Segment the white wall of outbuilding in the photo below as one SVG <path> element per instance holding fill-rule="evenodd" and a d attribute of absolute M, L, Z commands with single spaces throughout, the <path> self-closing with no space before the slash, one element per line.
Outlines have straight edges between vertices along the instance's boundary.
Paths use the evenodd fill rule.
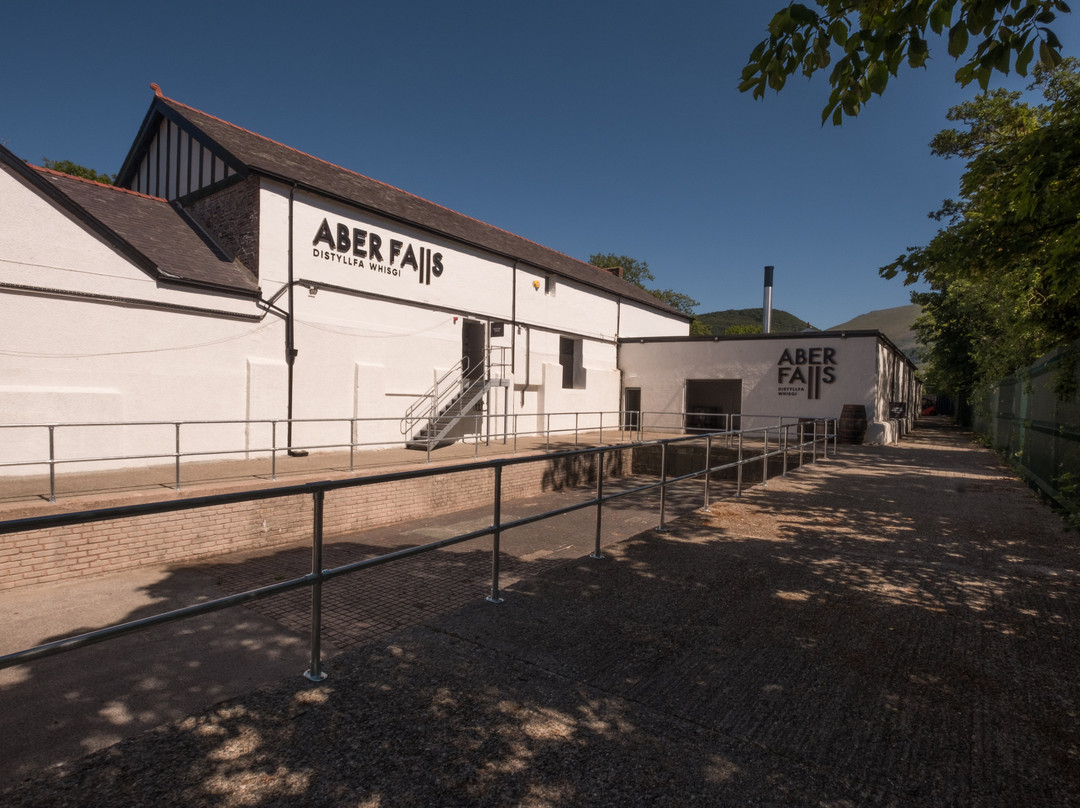
<path fill-rule="evenodd" d="M 851 335 L 829 332 L 792 335 L 628 340 L 621 342 L 619 363 L 625 387 L 640 388 L 646 425 L 651 422 L 648 413 L 685 412 L 687 404 L 686 393 L 688 380 L 738 380 L 741 384 L 741 424 L 748 429 L 775 424 L 778 418 L 840 418 L 844 405 L 864 405 L 867 413 L 869 442 L 892 441 L 903 426 L 889 417 L 889 403 L 914 395 L 916 383 L 912 366 L 897 349 L 876 333 Z M 663 426 L 681 426 L 670 416 Z M 908 406 L 908 426 L 914 408 Z"/>

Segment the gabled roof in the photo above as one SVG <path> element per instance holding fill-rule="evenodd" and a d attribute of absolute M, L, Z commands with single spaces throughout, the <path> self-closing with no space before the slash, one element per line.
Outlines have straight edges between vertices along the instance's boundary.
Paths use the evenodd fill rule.
<path fill-rule="evenodd" d="M 43 169 L 37 169 L 56 187 L 116 233 L 152 262 L 161 280 L 177 281 L 240 292 L 258 293 L 259 288 L 254 275 L 242 264 L 228 255 L 181 207 L 165 200 Z"/>
<path fill-rule="evenodd" d="M 231 258 L 179 207 L 163 200 L 26 164 L 0 145 L 0 161 L 9 166 L 47 198 L 70 213 L 86 227 L 104 239 L 115 249 L 157 280 L 174 283 L 189 284 L 248 295 L 258 294 L 258 282 L 247 268 Z"/>
<path fill-rule="evenodd" d="M 154 85 L 155 99 L 118 177 L 118 184 L 129 184 L 143 150 L 162 117 L 170 119 L 189 132 L 198 131 L 197 139 L 232 165 L 385 216 L 532 266 L 670 314 L 691 319 L 639 287 L 599 268 L 388 185 L 291 148 L 168 98 Z"/>

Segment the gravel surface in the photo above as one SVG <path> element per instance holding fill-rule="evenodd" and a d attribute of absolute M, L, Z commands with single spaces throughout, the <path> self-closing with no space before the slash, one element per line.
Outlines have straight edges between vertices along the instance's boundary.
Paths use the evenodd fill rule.
<path fill-rule="evenodd" d="M 942 422 L 924 422 L 900 447 L 841 447 L 841 455 L 672 522 L 669 533 L 645 532 L 606 549 L 605 559 L 575 558 L 513 585 L 500 607 L 478 602 L 326 661 L 330 678 L 317 685 L 294 676 L 58 768 L 42 771 L 0 793 L 4 806 L 448 806 L 879 805 L 1080 806 L 1080 670 L 1080 542 L 994 456 Z"/>

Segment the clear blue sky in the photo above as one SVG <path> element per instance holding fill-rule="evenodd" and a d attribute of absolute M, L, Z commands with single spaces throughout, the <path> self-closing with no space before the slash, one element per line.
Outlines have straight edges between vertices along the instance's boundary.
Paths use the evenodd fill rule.
<path fill-rule="evenodd" d="M 824 80 L 794 77 L 784 91 L 759 102 L 735 90 L 744 61 L 782 0 L 763 2 L 506 2 L 202 2 L 56 2 L 16 3 L 4 11 L 6 31 L 0 61 L 0 141 L 25 160 L 69 159 L 108 173 L 117 171 L 153 98 L 149 83 L 158 82 L 166 95 L 276 140 L 572 255 L 615 252 L 649 262 L 658 282 L 700 300 L 699 312 L 761 306 L 763 265 L 776 266 L 774 304 L 824 329 L 867 311 L 907 304 L 910 288 L 878 278 L 877 269 L 911 246 L 925 244 L 937 227 L 926 215 L 955 192 L 963 164 L 932 157 L 926 144 L 945 125 L 948 107 L 974 94 L 953 84 L 954 62 L 943 52 L 933 52 L 928 70 L 903 72 L 860 116 L 838 128 L 818 125 L 827 90 Z M 1080 19 L 1072 13 L 1054 25 L 1068 55 L 1080 55 Z M 1005 85 L 1019 89 L 1028 82 L 1015 78 Z"/>

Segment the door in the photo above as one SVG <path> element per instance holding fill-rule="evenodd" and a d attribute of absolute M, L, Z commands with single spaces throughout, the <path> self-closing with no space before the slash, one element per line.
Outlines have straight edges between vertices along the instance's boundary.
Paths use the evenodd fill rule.
<path fill-rule="evenodd" d="M 462 334 L 462 353 L 464 377 L 469 381 L 474 381 L 482 377 L 484 373 L 484 360 L 486 344 L 486 328 L 483 322 L 468 320 L 464 320 Z"/>
<path fill-rule="evenodd" d="M 622 416 L 622 429 L 633 430 L 638 429 L 640 422 L 641 398 L 641 388 L 626 388 L 624 392 L 624 408 Z"/>

